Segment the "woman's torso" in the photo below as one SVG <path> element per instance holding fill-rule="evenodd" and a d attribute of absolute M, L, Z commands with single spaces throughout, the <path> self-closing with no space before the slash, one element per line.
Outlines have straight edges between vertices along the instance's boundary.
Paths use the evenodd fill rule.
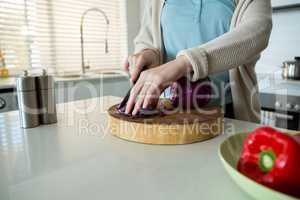
<path fill-rule="evenodd" d="M 232 16 L 236 6 L 234 0 L 166 0 L 161 17 L 161 24 L 164 48 L 165 50 L 165 62 L 175 59 L 178 52 L 182 50 L 199 46 L 208 42 L 228 32 L 230 25 Z M 229 83 L 229 72 L 223 72 L 209 77 L 218 88 L 219 92 L 221 92 L 223 85 Z M 214 104 L 226 104 L 232 101 L 230 90 L 228 90 L 222 103 L 220 98 L 215 100 Z"/>

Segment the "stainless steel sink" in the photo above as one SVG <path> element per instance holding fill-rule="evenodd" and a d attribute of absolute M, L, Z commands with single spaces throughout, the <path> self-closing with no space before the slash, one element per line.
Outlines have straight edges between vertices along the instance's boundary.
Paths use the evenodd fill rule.
<path fill-rule="evenodd" d="M 103 75 L 115 75 L 122 74 L 122 72 L 117 70 L 98 70 L 100 71 L 95 71 L 92 73 Z"/>
<path fill-rule="evenodd" d="M 112 72 L 106 71 L 108 72 L 98 72 L 97 74 L 111 75 L 114 75 L 119 74 L 119 73 L 111 71 Z"/>
<path fill-rule="evenodd" d="M 60 78 L 79 78 L 83 76 L 80 74 L 61 74 L 59 75 L 55 75 L 55 77 Z"/>
<path fill-rule="evenodd" d="M 56 74 L 55 77 L 58 78 L 70 79 L 75 78 L 81 78 L 97 76 L 102 75 L 118 75 L 122 74 L 122 71 L 118 70 L 111 70 L 107 69 L 109 70 L 104 70 L 90 71 L 84 74 L 78 73 L 66 73 Z"/>

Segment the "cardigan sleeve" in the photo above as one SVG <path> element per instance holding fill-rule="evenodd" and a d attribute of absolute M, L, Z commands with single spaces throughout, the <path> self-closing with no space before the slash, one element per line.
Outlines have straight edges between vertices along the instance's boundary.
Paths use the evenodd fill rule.
<path fill-rule="evenodd" d="M 145 1 L 145 6 L 141 22 L 141 27 L 139 32 L 134 41 L 135 47 L 135 53 L 138 53 L 144 50 L 148 49 L 153 50 L 156 55 L 157 55 L 158 63 L 161 63 L 161 53 L 159 49 L 154 46 L 152 27 L 152 0 L 149 0 Z"/>
<path fill-rule="evenodd" d="M 177 56 L 186 56 L 190 62 L 193 68 L 193 72 L 189 78 L 192 82 L 206 77 L 209 75 L 225 71 L 230 69 L 247 63 L 252 59 L 256 57 L 267 47 L 272 27 L 272 9 L 270 0 L 253 0 L 244 11 L 243 16 L 237 26 L 227 33 L 209 42 L 198 47 L 184 50 L 179 52 Z"/>

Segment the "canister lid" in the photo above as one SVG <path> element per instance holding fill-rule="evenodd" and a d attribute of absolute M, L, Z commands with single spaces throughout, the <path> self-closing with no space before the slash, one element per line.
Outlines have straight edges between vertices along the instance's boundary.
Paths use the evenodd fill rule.
<path fill-rule="evenodd" d="M 37 84 L 37 89 L 40 90 L 45 90 L 54 88 L 54 81 L 53 76 L 48 75 L 46 71 L 47 70 L 43 70 L 43 74 L 41 76 L 37 76 L 36 78 Z"/>
<path fill-rule="evenodd" d="M 300 65 L 300 56 L 299 58 L 298 56 L 294 58 L 294 60 L 285 61 L 284 64 L 285 65 Z"/>
<path fill-rule="evenodd" d="M 23 75 L 20 75 L 20 76 L 16 78 L 16 87 L 17 91 L 32 91 L 36 90 L 36 88 L 35 77 L 31 76 L 28 75 L 28 71 L 26 69 L 23 73 Z"/>

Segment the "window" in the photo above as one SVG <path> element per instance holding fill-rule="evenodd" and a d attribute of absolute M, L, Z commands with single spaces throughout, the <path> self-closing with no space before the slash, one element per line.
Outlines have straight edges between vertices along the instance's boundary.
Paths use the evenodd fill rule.
<path fill-rule="evenodd" d="M 120 68 L 122 62 L 127 54 L 127 36 L 125 10 L 125 0 L 56 0 L 0 0 L 0 48 L 5 50 L 7 66 L 11 68 L 38 68 L 42 67 L 56 71 L 77 71 L 81 70 L 80 20 L 82 15 L 88 8 L 98 8 L 104 11 L 108 17 L 110 23 L 107 36 L 108 38 L 108 53 L 105 52 L 106 22 L 104 16 L 95 11 L 91 11 L 86 15 L 83 32 L 85 43 L 85 61 L 92 69 L 109 68 Z"/>
<path fill-rule="evenodd" d="M 29 46 L 28 39 L 25 33 L 27 25 L 26 22 L 26 5 L 24 0 L 13 0 L 15 1 L 7 0 L 0 0 L 0 46 L 1 50 L 5 52 L 5 59 L 7 67 L 20 67 L 30 66 L 29 59 L 30 55 L 29 54 Z"/>

